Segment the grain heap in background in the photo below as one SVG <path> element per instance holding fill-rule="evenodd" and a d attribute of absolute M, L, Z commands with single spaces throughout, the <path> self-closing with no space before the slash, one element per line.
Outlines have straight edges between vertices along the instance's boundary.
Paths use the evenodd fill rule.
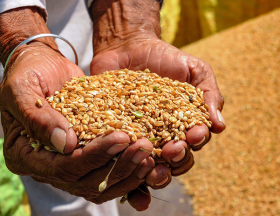
<path fill-rule="evenodd" d="M 280 30 L 279 26 L 280 20 L 280 8 L 268 14 L 252 20 L 217 34 L 184 48 L 183 50 L 208 62 L 212 67 L 215 73 L 219 87 L 225 99 L 225 105 L 222 113 L 228 128 L 218 136 L 214 135 L 209 143 L 200 151 L 195 154 L 196 166 L 188 173 L 181 178 L 193 199 L 194 216 L 214 216 L 218 215 L 227 216 L 280 216 L 280 180 L 279 176 L 280 158 L 280 133 L 279 129 L 280 121 L 280 96 L 279 92 L 280 80 Z"/>

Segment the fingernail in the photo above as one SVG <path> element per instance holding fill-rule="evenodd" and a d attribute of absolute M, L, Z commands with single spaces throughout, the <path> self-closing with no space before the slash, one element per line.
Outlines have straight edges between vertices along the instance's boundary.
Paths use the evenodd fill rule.
<path fill-rule="evenodd" d="M 108 149 L 107 152 L 108 154 L 113 155 L 114 155 L 122 151 L 128 147 L 129 145 L 129 143 L 124 143 L 122 144 L 115 144 Z"/>
<path fill-rule="evenodd" d="M 144 179 L 148 174 L 149 173 L 152 171 L 153 167 L 148 166 L 144 165 L 143 166 L 142 165 L 138 171 L 137 176 L 139 179 Z"/>
<path fill-rule="evenodd" d="M 147 157 L 151 154 L 151 152 L 147 150 L 141 148 L 141 149 L 138 150 L 135 154 L 132 159 L 132 161 L 134 164 L 138 164 Z"/>
<path fill-rule="evenodd" d="M 202 144 L 205 140 L 205 135 L 204 137 L 200 142 L 193 144 L 190 145 L 194 146 L 198 146 Z"/>
<path fill-rule="evenodd" d="M 165 184 L 169 179 L 168 175 L 164 180 L 159 183 L 155 184 L 155 186 L 161 186 Z"/>
<path fill-rule="evenodd" d="M 185 156 L 185 149 L 183 149 L 178 155 L 171 159 L 173 163 L 174 161 L 175 163 L 181 161 Z"/>
<path fill-rule="evenodd" d="M 223 123 L 224 125 L 225 127 L 226 125 L 226 124 L 224 119 L 220 111 L 221 110 L 217 110 L 217 113 L 219 121 Z"/>
<path fill-rule="evenodd" d="M 66 143 L 66 132 L 60 128 L 56 127 L 58 128 L 55 128 L 52 134 L 51 138 L 51 142 L 57 150 L 59 152 L 63 154 L 64 154 L 64 150 Z"/>

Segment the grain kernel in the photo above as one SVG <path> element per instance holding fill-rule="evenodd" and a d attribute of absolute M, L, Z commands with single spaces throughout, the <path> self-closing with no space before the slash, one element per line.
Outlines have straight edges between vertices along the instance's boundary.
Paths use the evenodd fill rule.
<path fill-rule="evenodd" d="M 39 99 L 37 99 L 36 104 L 38 107 L 42 107 L 43 105 L 41 100 Z"/>
<path fill-rule="evenodd" d="M 112 127 L 111 127 L 105 131 L 104 130 L 104 134 L 108 135 L 109 134 L 115 131 L 116 130 Z"/>
<path fill-rule="evenodd" d="M 164 122 L 162 121 L 156 121 L 154 125 L 158 127 L 165 125 L 164 124 Z"/>

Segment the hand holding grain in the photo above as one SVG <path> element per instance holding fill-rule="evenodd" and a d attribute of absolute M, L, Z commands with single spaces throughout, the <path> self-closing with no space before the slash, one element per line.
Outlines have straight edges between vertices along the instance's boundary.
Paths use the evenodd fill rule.
<path fill-rule="evenodd" d="M 152 171 L 155 162 L 148 157 L 153 148 L 152 144 L 147 140 L 140 140 L 129 147 L 130 137 L 122 132 L 116 132 L 103 137 L 99 137 L 94 140 L 83 149 L 75 149 L 77 142 L 77 138 L 73 129 L 69 127 L 69 123 L 65 117 L 51 108 L 45 98 L 61 88 L 65 82 L 75 76 L 83 76 L 82 71 L 74 64 L 66 59 L 59 53 L 46 46 L 41 45 L 30 45 L 15 60 L 7 72 L 7 76 L 1 87 L 1 115 L 5 138 L 4 151 L 7 167 L 13 172 L 20 175 L 30 175 L 37 181 L 50 184 L 74 195 L 81 196 L 94 203 L 101 203 L 122 195 L 138 187 L 148 173 Z M 28 144 L 29 138 L 20 134 L 24 129 L 31 138 L 39 140 L 50 147 L 55 149 L 61 153 L 50 152 L 43 149 L 37 152 Z M 118 153 L 124 151 L 110 176 L 108 183 L 109 190 L 102 193 L 98 191 L 98 186 L 104 179 L 113 164 L 112 158 Z M 146 152 L 139 151 L 144 148 Z M 38 98 L 41 102 L 38 106 Z"/>
<path fill-rule="evenodd" d="M 221 114 L 224 101 L 216 82 L 214 74 L 209 64 L 195 57 L 183 52 L 176 48 L 158 39 L 150 38 L 142 38 L 135 40 L 120 45 L 117 49 L 108 48 L 99 53 L 97 52 L 91 63 L 91 71 L 92 75 L 99 74 L 100 72 L 126 68 L 133 70 L 144 70 L 148 68 L 162 77 L 166 77 L 183 82 L 187 82 L 200 89 L 204 92 L 204 102 L 209 106 L 210 120 L 213 123 L 210 131 L 206 124 L 197 125 L 187 130 L 186 135 L 186 141 L 175 142 L 171 141 L 162 148 L 161 156 L 170 163 L 170 166 L 172 175 L 180 175 L 188 171 L 190 167 L 185 165 L 190 161 L 188 157 L 189 150 L 187 144 L 191 146 L 193 150 L 199 150 L 211 139 L 211 132 L 216 133 L 222 132 L 226 127 L 225 122 Z M 154 170 L 146 178 L 147 184 L 154 188 L 164 188 L 167 184 L 156 186 L 153 180 Z M 154 167 L 159 173 L 167 168 L 163 165 Z M 144 209 L 148 207 L 140 206 Z M 139 191 L 134 192 L 139 194 Z"/>

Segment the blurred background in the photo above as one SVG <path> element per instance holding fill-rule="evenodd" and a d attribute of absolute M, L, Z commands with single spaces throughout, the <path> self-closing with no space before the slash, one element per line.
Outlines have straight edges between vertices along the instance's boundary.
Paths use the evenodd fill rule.
<path fill-rule="evenodd" d="M 210 143 L 198 152 L 194 152 L 195 166 L 186 174 L 176 179 L 171 186 L 154 195 L 172 202 L 168 203 L 152 199 L 151 212 L 135 213 L 137 215 L 162 215 L 159 210 L 160 204 L 167 215 L 182 215 L 167 209 L 175 209 L 181 205 L 188 206 L 184 215 L 211 216 L 215 215 L 232 216 L 244 215 L 249 216 L 272 216 L 280 215 L 280 131 L 279 127 L 280 123 L 280 34 L 280 0 L 165 0 L 161 13 L 162 39 L 186 52 L 198 57 L 209 63 L 213 69 L 220 89 L 225 99 L 225 105 L 222 113 L 227 123 L 227 129 L 221 135 L 214 135 Z M 1 148 L 0 151 L 0 215 L 28 215 L 29 211 L 27 198 L 24 194 L 24 190 L 17 176 L 13 175 L 6 169 Z M 121 208 L 121 215 L 134 215 L 126 210 L 129 206 L 125 203 Z M 2 132 L 0 127 L 0 138 Z"/>

